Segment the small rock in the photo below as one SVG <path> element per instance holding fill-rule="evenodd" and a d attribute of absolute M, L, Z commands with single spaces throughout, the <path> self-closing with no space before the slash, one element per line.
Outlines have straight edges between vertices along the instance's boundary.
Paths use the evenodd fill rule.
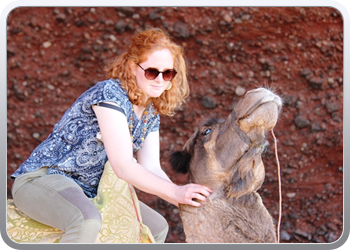
<path fill-rule="evenodd" d="M 311 126 L 311 130 L 314 131 L 319 132 L 320 131 L 324 131 L 325 129 L 321 127 L 317 121 L 315 121 Z"/>
<path fill-rule="evenodd" d="M 323 239 L 318 237 L 314 237 L 313 240 L 313 242 L 318 243 L 326 243 Z"/>
<path fill-rule="evenodd" d="M 127 27 L 128 26 L 126 22 L 122 20 L 118 20 L 116 24 L 115 25 L 114 30 L 119 33 L 121 33 L 125 31 L 126 31 Z"/>
<path fill-rule="evenodd" d="M 334 82 L 334 78 L 328 78 L 328 82 L 330 85 L 334 84 L 335 80 Z"/>
<path fill-rule="evenodd" d="M 188 29 L 186 24 L 180 21 L 179 21 L 175 23 L 174 28 L 175 34 L 173 34 L 177 37 L 184 38 L 188 38 L 190 35 L 190 33 Z"/>
<path fill-rule="evenodd" d="M 66 70 L 65 70 L 61 73 L 59 74 L 64 77 L 68 77 L 70 75 L 70 71 Z"/>
<path fill-rule="evenodd" d="M 269 70 L 265 70 L 267 71 L 261 71 L 260 74 L 262 77 L 266 77 L 267 78 L 271 76 L 269 75 L 271 75 Z"/>
<path fill-rule="evenodd" d="M 43 43 L 43 46 L 45 49 L 51 47 L 52 45 L 53 44 L 49 41 L 47 41 Z"/>
<path fill-rule="evenodd" d="M 98 44 L 94 44 L 93 46 L 93 50 L 96 51 L 100 51 L 101 53 L 104 49 L 104 47 Z"/>
<path fill-rule="evenodd" d="M 232 20 L 231 16 L 227 13 L 223 16 L 224 21 L 227 23 L 231 23 L 232 21 Z"/>
<path fill-rule="evenodd" d="M 248 14 L 246 14 L 241 17 L 243 21 L 244 20 L 249 20 L 250 19 L 250 15 Z"/>
<path fill-rule="evenodd" d="M 16 159 L 22 159 L 22 156 L 20 154 L 16 153 L 14 155 Z"/>
<path fill-rule="evenodd" d="M 309 234 L 299 229 L 297 229 L 294 233 L 297 235 L 301 236 L 305 238 L 308 238 L 309 236 Z"/>
<path fill-rule="evenodd" d="M 82 20 L 78 18 L 76 18 L 75 20 L 74 18 L 74 23 L 77 27 L 81 27 L 81 26 L 85 25 L 85 22 Z"/>
<path fill-rule="evenodd" d="M 36 132 L 34 134 L 33 132 L 33 137 L 37 139 L 40 137 L 40 133 Z"/>
<path fill-rule="evenodd" d="M 14 163 L 11 163 L 10 166 L 13 170 L 16 170 L 18 167 L 18 165 Z"/>
<path fill-rule="evenodd" d="M 288 165 L 289 168 L 292 168 L 297 169 L 298 167 L 298 165 L 293 162 L 289 162 Z"/>
<path fill-rule="evenodd" d="M 332 116 L 332 120 L 339 123 L 343 121 L 342 120 L 341 116 L 337 113 L 333 113 Z"/>
<path fill-rule="evenodd" d="M 50 84 L 47 85 L 48 89 L 53 90 L 56 88 L 52 85 Z"/>
<path fill-rule="evenodd" d="M 258 59 L 258 62 L 262 64 L 265 64 L 266 60 L 264 57 L 262 57 Z"/>
<path fill-rule="evenodd" d="M 322 89 L 322 88 L 327 82 L 327 78 L 314 77 L 310 79 L 309 82 L 310 87 L 314 89 Z"/>
<path fill-rule="evenodd" d="M 98 39 L 96 39 L 96 43 L 100 45 L 103 45 L 104 44 L 102 40 Z"/>
<path fill-rule="evenodd" d="M 246 90 L 246 89 L 240 86 L 238 86 L 235 90 L 235 94 L 238 96 L 243 96 L 245 94 Z"/>
<path fill-rule="evenodd" d="M 299 98 L 298 96 L 286 96 L 284 99 L 284 105 L 291 106 L 291 107 L 295 107 L 297 102 Z"/>
<path fill-rule="evenodd" d="M 311 216 L 314 214 L 314 209 L 307 209 L 307 211 L 310 217 Z"/>
<path fill-rule="evenodd" d="M 234 75 L 239 78 L 242 79 L 244 78 L 242 77 L 244 77 L 242 72 L 234 72 Z"/>
<path fill-rule="evenodd" d="M 91 38 L 90 34 L 88 32 L 84 32 L 83 35 L 85 39 L 90 40 Z"/>
<path fill-rule="evenodd" d="M 154 20 L 160 19 L 160 17 L 156 11 L 154 11 L 149 14 L 149 19 Z"/>
<path fill-rule="evenodd" d="M 303 116 L 300 115 L 296 117 L 294 122 L 296 122 L 294 123 L 298 126 L 296 127 L 303 128 L 310 126 L 310 121 Z"/>
<path fill-rule="evenodd" d="M 283 227 L 285 230 L 289 230 L 293 229 L 293 227 L 292 223 L 288 220 L 283 220 L 282 225 L 283 223 Z"/>
<path fill-rule="evenodd" d="M 288 198 L 294 198 L 296 195 L 296 193 L 288 193 L 286 194 Z"/>
<path fill-rule="evenodd" d="M 319 235 L 324 235 L 327 230 L 327 229 L 326 225 L 321 225 L 320 228 L 321 232 L 320 230 Z"/>
<path fill-rule="evenodd" d="M 7 58 L 10 58 L 16 55 L 15 50 L 15 49 L 7 47 Z"/>
<path fill-rule="evenodd" d="M 329 232 L 331 233 L 328 233 L 324 236 L 329 244 L 330 243 L 331 243 L 337 240 L 337 237 L 336 236 L 333 232 Z"/>
<path fill-rule="evenodd" d="M 308 79 L 313 75 L 312 71 L 308 68 L 306 68 L 301 71 L 301 75 L 305 78 Z"/>
<path fill-rule="evenodd" d="M 336 232 L 338 229 L 338 228 L 334 223 L 330 222 L 329 222 L 326 224 L 328 228 Z"/>
<path fill-rule="evenodd" d="M 109 39 L 114 42 L 118 39 L 113 35 L 110 35 L 109 38 Z"/>
<path fill-rule="evenodd" d="M 289 241 L 291 237 L 290 236 L 286 231 L 282 230 L 280 234 L 280 239 L 282 240 Z"/>
<path fill-rule="evenodd" d="M 318 41 L 315 43 L 316 47 L 321 48 L 322 46 L 322 42 L 320 41 Z"/>
<path fill-rule="evenodd" d="M 58 13 L 56 16 L 56 20 L 59 22 L 65 22 L 65 21 L 67 17 L 64 13 Z"/>
<path fill-rule="evenodd" d="M 210 96 L 207 96 L 203 97 L 202 101 L 202 105 L 207 108 L 212 109 L 216 107 L 216 99 L 214 97 Z"/>
<path fill-rule="evenodd" d="M 253 71 L 249 71 L 248 74 L 249 77 L 252 78 L 254 77 L 254 72 Z"/>
<path fill-rule="evenodd" d="M 329 113 L 332 113 L 339 110 L 339 108 L 337 104 L 338 103 L 328 103 L 327 105 L 326 103 L 326 108 Z"/>

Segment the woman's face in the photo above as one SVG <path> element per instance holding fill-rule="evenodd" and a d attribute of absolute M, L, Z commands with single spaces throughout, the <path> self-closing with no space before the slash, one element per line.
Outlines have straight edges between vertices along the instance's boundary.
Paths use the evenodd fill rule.
<path fill-rule="evenodd" d="M 133 68 L 133 71 L 135 75 L 137 84 L 138 86 L 143 92 L 146 96 L 147 99 L 152 97 L 153 98 L 159 97 L 165 90 L 169 86 L 169 81 L 165 81 L 163 78 L 163 74 L 159 73 L 157 77 L 152 80 L 148 80 L 145 76 L 144 70 L 150 68 L 154 68 L 161 72 L 165 71 L 169 69 L 173 69 L 174 62 L 173 57 L 169 49 L 162 49 L 151 53 L 148 57 L 146 61 L 140 63 L 139 66 L 135 64 Z"/>

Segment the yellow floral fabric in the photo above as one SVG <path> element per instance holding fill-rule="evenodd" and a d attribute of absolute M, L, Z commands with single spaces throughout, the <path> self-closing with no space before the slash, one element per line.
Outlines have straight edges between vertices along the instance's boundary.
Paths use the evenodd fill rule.
<path fill-rule="evenodd" d="M 109 162 L 107 162 L 99 185 L 97 196 L 91 199 L 101 213 L 102 217 L 102 227 L 95 243 L 155 243 L 154 239 L 148 227 L 142 223 L 139 202 L 134 188 L 129 184 L 123 180 L 119 179 L 115 174 Z M 64 232 L 40 223 L 33 220 L 24 214 L 15 207 L 13 200 L 9 199 L 7 202 L 7 232 L 9 237 L 14 241 L 20 243 L 58 243 Z"/>

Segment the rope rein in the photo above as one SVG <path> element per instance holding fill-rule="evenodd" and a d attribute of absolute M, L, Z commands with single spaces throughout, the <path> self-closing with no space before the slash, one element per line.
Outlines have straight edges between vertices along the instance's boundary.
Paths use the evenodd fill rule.
<path fill-rule="evenodd" d="M 277 227 L 277 241 L 279 244 L 280 240 L 280 228 L 282 213 L 282 200 L 281 183 L 280 165 L 279 163 L 277 147 L 277 141 L 273 131 L 273 129 L 272 128 L 271 133 L 274 139 L 275 149 L 276 162 L 277 162 L 278 177 L 279 195 L 279 215 Z"/>

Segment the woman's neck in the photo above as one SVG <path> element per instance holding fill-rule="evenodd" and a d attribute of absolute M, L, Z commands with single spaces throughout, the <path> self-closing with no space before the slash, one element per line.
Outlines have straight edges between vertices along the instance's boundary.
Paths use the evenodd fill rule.
<path fill-rule="evenodd" d="M 139 119 L 141 119 L 144 111 L 146 107 L 142 106 L 139 106 L 133 105 L 133 108 L 136 115 Z"/>

